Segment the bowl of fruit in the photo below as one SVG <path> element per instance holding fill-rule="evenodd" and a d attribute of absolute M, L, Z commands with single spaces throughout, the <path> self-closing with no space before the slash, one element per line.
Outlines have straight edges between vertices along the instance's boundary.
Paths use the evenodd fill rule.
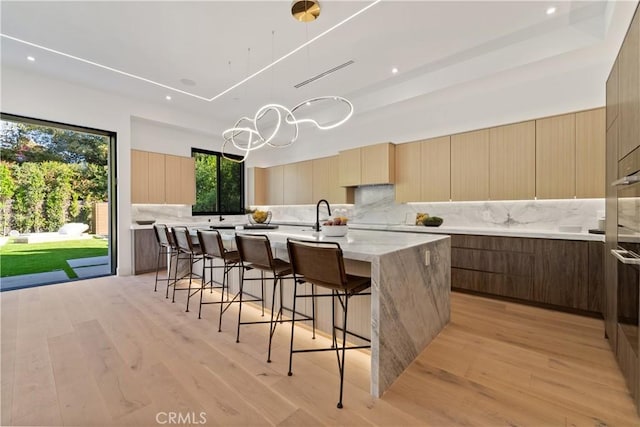
<path fill-rule="evenodd" d="M 269 224 L 272 215 L 271 211 L 267 211 L 257 210 L 247 215 L 249 216 L 248 217 L 249 221 L 251 224 Z"/>
<path fill-rule="evenodd" d="M 348 227 L 347 224 L 348 220 L 346 217 L 336 217 L 327 221 L 322 224 L 321 231 L 322 235 L 329 237 L 341 237 L 346 235 L 348 231 Z"/>
<path fill-rule="evenodd" d="M 416 217 L 416 225 L 420 225 L 427 226 L 436 227 L 440 226 L 443 222 L 443 219 L 439 217 L 435 216 L 431 216 L 430 217 L 428 213 L 418 213 Z"/>

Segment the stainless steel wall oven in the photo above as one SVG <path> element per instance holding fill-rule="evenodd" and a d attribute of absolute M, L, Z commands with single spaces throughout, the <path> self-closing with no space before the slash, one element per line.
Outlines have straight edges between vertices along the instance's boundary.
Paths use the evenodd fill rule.
<path fill-rule="evenodd" d="M 617 306 L 619 331 L 624 334 L 637 356 L 638 352 L 639 299 L 640 279 L 640 147 L 619 161 L 618 167 L 620 179 L 613 183 L 617 186 L 618 218 L 617 237 L 618 247 L 611 252 L 618 259 L 618 285 Z"/>

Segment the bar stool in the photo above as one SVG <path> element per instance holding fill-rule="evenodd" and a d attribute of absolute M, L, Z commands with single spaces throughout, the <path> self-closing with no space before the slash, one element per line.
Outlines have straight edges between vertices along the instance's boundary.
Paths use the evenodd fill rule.
<path fill-rule="evenodd" d="M 157 259 L 157 266 L 156 270 L 154 292 L 157 292 L 157 286 L 159 281 L 167 281 L 167 290 L 171 277 L 171 268 L 173 259 L 177 252 L 175 247 L 169 239 L 170 234 L 169 234 L 167 226 L 164 224 L 154 224 L 153 227 L 155 235 L 159 248 Z M 162 257 L 169 255 L 169 261 L 167 275 L 167 279 L 159 279 L 159 271 Z"/>
<path fill-rule="evenodd" d="M 253 235 L 236 233 L 236 243 L 242 266 L 242 270 L 239 294 L 239 309 L 238 313 L 237 342 L 239 342 L 240 330 L 241 325 L 266 323 L 270 325 L 269 341 L 267 362 L 270 363 L 272 338 L 278 322 L 291 322 L 282 318 L 283 310 L 293 311 L 291 309 L 283 306 L 282 289 L 282 280 L 292 273 L 291 266 L 286 261 L 273 257 L 270 242 L 266 235 Z M 273 280 L 273 289 L 270 321 L 241 322 L 242 303 L 248 301 L 243 298 L 245 281 L 258 280 L 262 281 L 262 298 L 254 297 L 253 301 L 261 301 L 264 305 L 264 273 L 271 273 Z M 261 272 L 261 278 L 245 278 L 245 271 L 255 269 Z M 277 312 L 275 306 L 276 294 L 279 288 L 279 306 Z M 311 316 L 297 313 L 306 320 L 312 320 Z"/>
<path fill-rule="evenodd" d="M 204 262 L 204 258 L 199 244 L 194 244 L 186 226 L 176 226 L 172 228 L 173 235 L 178 251 L 176 259 L 176 277 L 178 269 L 180 260 L 188 260 L 188 272 L 174 281 L 172 302 L 175 302 L 175 294 L 176 290 L 188 290 L 187 297 L 186 312 L 189 312 L 189 303 L 191 297 L 201 290 L 202 284 L 192 293 L 192 282 L 194 277 L 203 281 L 201 276 L 193 272 L 193 268 L 194 264 L 200 261 Z M 178 288 L 179 281 L 189 278 L 188 288 Z"/>
<path fill-rule="evenodd" d="M 201 248 L 202 253 L 204 257 L 202 277 L 203 277 L 198 318 L 201 318 L 202 305 L 209 304 L 220 304 L 219 324 L 219 328 L 218 332 L 221 332 L 221 323 L 223 313 L 230 307 L 231 303 L 236 302 L 238 295 L 236 294 L 232 300 L 229 300 L 229 273 L 235 267 L 240 267 L 240 259 L 238 251 L 230 251 L 225 248 L 219 231 L 215 230 L 198 230 L 197 233 Z M 203 301 L 203 294 L 207 283 L 212 291 L 214 288 L 221 289 L 221 296 L 220 301 L 213 301 L 207 302 Z M 222 282 L 214 280 L 214 269 L 223 268 L 223 275 Z M 209 282 L 205 282 L 207 268 L 209 269 L 211 278 Z M 215 267 L 214 262 L 215 259 L 222 260 L 223 264 Z M 227 294 L 226 301 L 224 297 L 225 289 Z M 239 280 L 240 278 L 240 268 L 239 271 Z M 209 261 L 208 266 L 206 261 Z"/>
<path fill-rule="evenodd" d="M 346 274 L 344 264 L 343 254 L 339 244 L 334 242 L 328 242 L 308 241 L 288 238 L 286 242 L 295 283 L 294 292 L 292 326 L 290 348 L 289 370 L 288 375 L 292 376 L 292 358 L 294 353 L 325 351 L 332 350 L 336 352 L 340 377 L 340 386 L 338 408 L 342 408 L 344 372 L 345 366 L 345 351 L 351 349 L 359 349 L 370 348 L 370 345 L 359 345 L 347 346 L 346 339 L 347 334 L 353 336 L 370 343 L 370 339 L 349 331 L 347 327 L 348 303 L 350 298 L 357 295 L 370 295 L 370 292 L 364 293 L 371 285 L 370 278 Z M 332 346 L 327 348 L 293 349 L 296 310 L 296 300 L 300 297 L 309 297 L 305 295 L 298 295 L 297 290 L 299 283 L 309 282 L 321 287 L 331 289 L 331 294 L 316 295 L 312 297 L 332 297 Z M 340 303 L 343 313 L 343 326 L 338 328 L 335 323 L 335 301 Z M 338 345 L 336 331 L 342 331 L 342 346 Z"/>

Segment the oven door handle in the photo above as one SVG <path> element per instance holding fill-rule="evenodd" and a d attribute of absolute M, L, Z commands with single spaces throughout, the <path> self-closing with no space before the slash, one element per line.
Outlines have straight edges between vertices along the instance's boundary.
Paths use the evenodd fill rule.
<path fill-rule="evenodd" d="M 629 185 L 634 184 L 640 182 L 640 175 L 636 174 L 632 175 L 629 175 L 615 181 L 610 185 L 615 186 Z"/>
<path fill-rule="evenodd" d="M 611 253 L 621 262 L 625 264 L 638 265 L 640 265 L 640 258 L 634 257 L 630 255 L 628 251 L 624 250 L 616 249 L 611 249 Z"/>

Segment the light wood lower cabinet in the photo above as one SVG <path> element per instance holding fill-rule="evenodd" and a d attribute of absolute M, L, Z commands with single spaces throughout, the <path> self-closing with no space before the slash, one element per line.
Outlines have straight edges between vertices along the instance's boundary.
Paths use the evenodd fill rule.
<path fill-rule="evenodd" d="M 451 235 L 452 288 L 486 294 L 517 299 L 526 302 L 537 303 L 560 308 L 598 313 L 602 312 L 604 284 L 603 259 L 604 244 L 600 242 L 593 242 L 487 236 Z"/>
<path fill-rule="evenodd" d="M 520 123 L 492 128 L 490 129 L 489 156 L 489 200 L 529 200 L 535 198 L 535 121 L 529 121 Z"/>
<path fill-rule="evenodd" d="M 575 123 L 575 114 L 566 114 L 568 115 L 557 116 L 536 120 L 536 195 L 538 199 L 554 199 L 573 198 L 575 194 L 576 163 L 575 134 L 576 130 Z"/>
<path fill-rule="evenodd" d="M 464 201 L 489 200 L 489 129 L 483 130 L 453 135 L 451 137 L 451 199 L 454 201 Z"/>

